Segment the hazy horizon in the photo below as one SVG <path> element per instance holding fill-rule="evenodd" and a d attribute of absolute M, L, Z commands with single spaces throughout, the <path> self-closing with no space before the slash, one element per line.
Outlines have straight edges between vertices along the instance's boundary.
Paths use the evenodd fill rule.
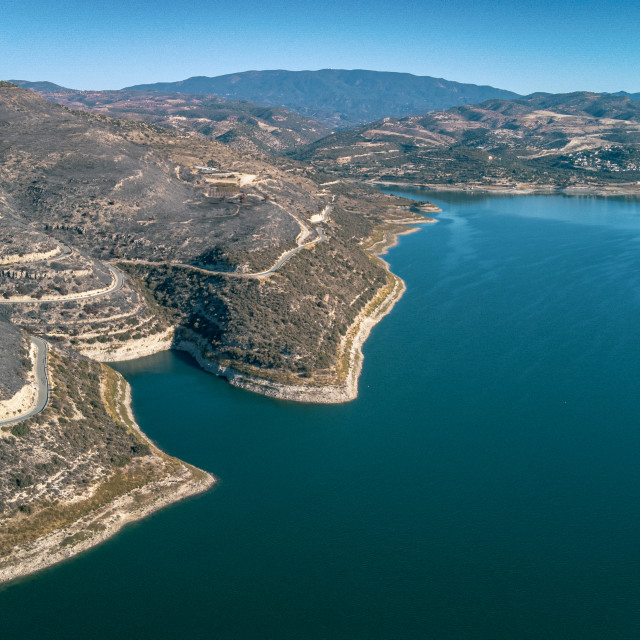
<path fill-rule="evenodd" d="M 457 82 L 492 86 L 525 95 L 535 92 L 563 93 L 584 90 L 597 92 L 640 91 L 636 70 L 640 61 L 635 27 L 640 17 L 640 6 L 627 0 L 617 4 L 615 12 L 593 0 L 570 4 L 544 0 L 534 5 L 522 1 L 470 2 L 429 1 L 419 5 L 401 0 L 392 7 L 382 1 L 341 3 L 330 0 L 321 6 L 308 1 L 265 6 L 254 0 L 241 0 L 232 7 L 214 2 L 201 9 L 183 2 L 123 0 L 100 6 L 71 0 L 61 5 L 35 0 L 29 6 L 10 0 L 4 12 L 6 24 L 11 25 L 0 44 L 0 77 L 36 81 L 44 80 L 75 89 L 118 89 L 137 84 L 182 80 L 195 76 L 216 76 L 257 69 L 313 70 L 326 68 L 389 71 L 441 78 Z"/>
<path fill-rule="evenodd" d="M 474 81 L 464 82 L 456 78 L 447 78 L 439 76 L 430 76 L 426 74 L 420 74 L 403 71 L 387 71 L 376 69 L 355 68 L 351 69 L 330 67 L 324 67 L 315 69 L 287 69 L 283 68 L 273 69 L 260 69 L 256 68 L 239 70 L 213 75 L 201 74 L 175 78 L 165 78 L 157 80 L 136 82 L 129 85 L 117 87 L 93 87 L 89 88 L 69 86 L 50 78 L 5 78 L 1 80 L 13 80 L 23 82 L 49 82 L 68 89 L 84 91 L 107 91 L 122 90 L 128 87 L 147 84 L 166 83 L 178 82 L 199 77 L 215 77 L 256 72 L 286 71 L 293 72 L 316 72 L 328 70 L 345 71 L 358 71 L 405 74 L 420 77 L 432 77 L 436 79 L 466 84 L 475 84 L 481 86 L 489 86 L 518 93 L 509 87 L 490 85 L 482 85 Z M 622 91 L 632 94 L 637 93 L 633 88 L 620 88 L 614 91 L 597 91 L 587 87 L 568 91 L 546 92 L 537 90 L 527 93 L 519 93 L 523 97 L 537 93 L 572 93 L 576 92 L 615 93 Z"/>

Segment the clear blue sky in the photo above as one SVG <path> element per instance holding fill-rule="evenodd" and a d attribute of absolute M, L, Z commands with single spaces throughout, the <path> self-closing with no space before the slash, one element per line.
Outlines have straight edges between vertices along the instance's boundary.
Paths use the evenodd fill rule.
<path fill-rule="evenodd" d="M 525 93 L 536 91 L 640 91 L 640 2 L 628 0 L 537 1 L 511 0 L 395 0 L 391 1 L 305 0 L 272 3 L 267 0 L 144 1 L 140 0 L 3 0 L 0 42 L 0 79 L 48 80 L 71 88 L 88 89 L 120 88 L 137 83 L 178 80 L 197 75 L 211 76 L 253 69 L 285 69 L 356 68 L 406 72 L 499 87 Z"/>

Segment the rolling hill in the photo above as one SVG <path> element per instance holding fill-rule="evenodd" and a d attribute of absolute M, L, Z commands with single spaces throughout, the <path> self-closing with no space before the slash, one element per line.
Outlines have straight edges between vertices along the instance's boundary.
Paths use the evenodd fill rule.
<path fill-rule="evenodd" d="M 577 92 L 569 94 L 537 94 L 517 100 L 491 100 L 475 105 L 466 105 L 435 113 L 398 119 L 387 118 L 350 131 L 340 131 L 295 153 L 294 157 L 330 174 L 376 180 L 444 184 L 467 184 L 471 181 L 512 186 L 518 182 L 553 185 L 636 182 L 640 177 L 640 104 L 625 96 Z"/>
<path fill-rule="evenodd" d="M 234 148 L 245 151 L 267 153 L 278 152 L 312 142 L 330 133 L 330 128 L 319 121 L 272 106 L 265 107 L 247 101 L 229 100 L 212 95 L 180 94 L 151 91 L 118 90 L 110 91 L 78 91 L 64 88 L 49 82 L 35 82 L 19 81 L 13 84 L 35 91 L 49 100 L 73 109 L 85 110 L 115 117 L 149 122 L 185 133 L 191 133 L 220 141 Z"/>

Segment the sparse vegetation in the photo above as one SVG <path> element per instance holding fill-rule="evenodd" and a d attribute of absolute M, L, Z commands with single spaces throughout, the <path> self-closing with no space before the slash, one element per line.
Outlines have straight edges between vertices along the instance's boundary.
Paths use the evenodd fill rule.
<path fill-rule="evenodd" d="M 135 429 L 124 405 L 125 382 L 116 372 L 106 366 L 67 354 L 51 352 L 50 369 L 55 385 L 49 405 L 43 413 L 20 424 L 20 438 L 0 437 L 0 570 L 11 550 L 57 530 L 73 524 L 108 505 L 118 498 L 178 472 L 186 472 L 185 480 L 203 478 L 202 472 L 186 467 L 179 461 L 153 449 Z M 62 547 L 69 547 L 90 538 L 105 527 L 90 520 L 89 526 L 61 541 Z"/>
<path fill-rule="evenodd" d="M 512 187 L 520 183 L 553 187 L 635 184 L 640 179 L 640 105 L 626 97 L 579 92 L 562 96 L 541 95 L 517 100 L 491 100 L 480 104 L 455 107 L 444 112 L 398 119 L 389 118 L 349 131 L 341 131 L 308 146 L 291 152 L 291 156 L 311 164 L 328 175 L 414 184 Z"/>
<path fill-rule="evenodd" d="M 264 379 L 312 385 L 330 384 L 347 375 L 346 353 L 357 314 L 384 300 L 390 283 L 386 269 L 365 250 L 378 235 L 388 233 L 390 221 L 411 217 L 406 202 L 356 185 L 337 184 L 323 188 L 315 171 L 286 158 L 265 159 L 240 153 L 203 137 L 189 137 L 146 122 L 122 120 L 61 107 L 24 91 L 0 87 L 0 120 L 11 120 L 0 188 L 12 204 L 0 221 L 0 241 L 5 244 L 8 264 L 0 267 L 4 297 L 29 296 L 29 304 L 7 306 L 5 351 L 16 369 L 0 378 L 5 394 L 21 388 L 28 362 L 22 328 L 43 334 L 51 345 L 49 368 L 52 386 L 48 407 L 39 415 L 2 430 L 0 442 L 0 570 L 16 548 L 56 530 L 84 522 L 60 542 L 65 549 L 90 541 L 103 524 L 95 513 L 129 493 L 137 508 L 154 499 L 141 489 L 173 474 L 181 474 L 178 483 L 211 482 L 207 475 L 157 451 L 141 436 L 125 407 L 125 383 L 115 372 L 66 348 L 101 356 L 136 341 L 152 338 L 179 324 L 177 339 L 196 343 L 205 358 Z M 245 272 L 266 269 L 306 235 L 329 238 L 295 254 L 277 273 L 263 280 L 206 273 L 203 268 Z M 112 280 L 102 260 L 115 260 L 127 274 L 124 288 L 106 295 L 52 302 L 42 298 L 92 291 Z M 205 165 L 227 170 L 215 191 L 207 181 Z M 314 229 L 321 211 L 334 199 L 335 206 L 321 233 Z M 275 114 L 266 110 L 241 121 L 248 127 Z M 39 135 L 23 135 L 27 129 Z"/>

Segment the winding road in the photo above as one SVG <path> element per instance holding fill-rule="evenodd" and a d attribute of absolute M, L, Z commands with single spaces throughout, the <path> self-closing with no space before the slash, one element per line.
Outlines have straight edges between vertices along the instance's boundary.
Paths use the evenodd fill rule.
<path fill-rule="evenodd" d="M 207 274 L 243 278 L 252 278 L 263 279 L 272 275 L 284 266 L 291 258 L 304 249 L 319 243 L 329 241 L 322 226 L 315 227 L 316 237 L 308 242 L 303 241 L 311 234 L 309 228 L 294 216 L 301 226 L 301 232 L 297 239 L 297 246 L 281 255 L 273 265 L 265 271 L 249 273 L 211 270 L 184 263 L 125 259 L 115 260 L 118 262 L 132 264 L 167 265 L 190 269 Z M 122 289 L 124 282 L 124 276 L 120 270 L 112 264 L 105 264 L 113 276 L 113 283 L 108 289 L 36 299 L 24 299 L 16 300 L 0 298 L 0 304 L 39 304 L 47 302 L 62 302 L 72 300 L 84 300 L 99 297 L 113 293 Z M 334 204 L 328 204 L 320 215 L 320 221 L 326 223 Z M 71 249 L 60 243 L 63 248 L 68 251 L 67 255 L 71 254 Z"/>
<path fill-rule="evenodd" d="M 48 346 L 46 342 L 40 338 L 33 336 L 30 338 L 36 349 L 36 369 L 35 373 L 36 377 L 37 395 L 35 405 L 24 414 L 1 421 L 0 422 L 0 427 L 10 426 L 34 416 L 38 414 L 44 410 L 48 404 L 49 398 L 49 385 L 47 373 L 47 354 Z"/>
<path fill-rule="evenodd" d="M 83 293 L 71 294 L 52 297 L 45 297 L 38 299 L 23 299 L 19 300 L 5 299 L 0 298 L 0 304 L 38 304 L 48 302 L 62 302 L 72 300 L 82 300 L 94 298 L 113 293 L 122 289 L 124 282 L 124 276 L 121 271 L 111 264 L 106 264 L 112 275 L 113 281 L 111 286 L 105 290 L 90 291 Z"/>
<path fill-rule="evenodd" d="M 283 267 L 291 258 L 304 249 L 319 243 L 329 241 L 322 226 L 315 227 L 316 237 L 307 243 L 303 241 L 309 234 L 301 233 L 298 239 L 298 246 L 282 254 L 271 268 L 261 272 L 247 273 L 213 271 L 187 264 L 179 263 L 154 262 L 139 260 L 120 260 L 126 263 L 159 265 L 167 264 L 191 269 L 208 274 L 247 278 L 266 278 L 273 274 Z M 33 407 L 21 415 L 0 421 L 0 427 L 11 426 L 30 418 L 42 412 L 48 404 L 50 391 L 47 373 L 47 354 L 48 346 L 46 342 L 40 338 L 32 336 L 31 340 L 36 348 L 36 356 L 35 373 L 37 389 L 36 401 Z M 10 300 L 0 299 L 0 304 L 38 304 L 46 302 L 57 302 L 69 300 L 81 300 L 95 298 L 121 290 L 124 284 L 124 275 L 119 269 L 111 264 L 106 264 L 113 277 L 113 284 L 106 290 L 31 300 Z M 321 221 L 326 222 L 334 205 L 327 205 L 321 215 Z M 63 255 L 70 255 L 71 249 L 62 245 L 68 252 Z"/>
<path fill-rule="evenodd" d="M 176 267 L 185 268 L 209 275 L 216 275 L 243 278 L 253 278 L 262 279 L 271 276 L 286 264 L 291 258 L 304 249 L 312 246 L 321 242 L 327 242 L 328 239 L 322 226 L 315 227 L 316 237 L 312 240 L 308 242 L 303 242 L 309 233 L 304 233 L 305 227 L 298 238 L 298 246 L 282 254 L 270 268 L 264 271 L 247 273 L 243 272 L 218 271 L 204 268 L 185 263 L 161 261 L 154 261 L 127 259 L 121 259 L 115 261 L 127 264 L 140 264 L 156 266 L 168 265 Z M 327 205 L 322 213 L 322 221 L 326 222 L 334 205 Z"/>
<path fill-rule="evenodd" d="M 309 234 L 306 225 L 301 225 L 303 229 L 297 241 L 298 246 L 282 254 L 271 268 L 261 272 L 247 273 L 213 271 L 187 264 L 177 263 L 155 262 L 139 260 L 120 260 L 126 263 L 159 265 L 166 264 L 187 268 L 209 274 L 246 278 L 266 278 L 273 274 L 283 267 L 291 258 L 304 249 L 319 243 L 329 241 L 322 226 L 315 227 L 316 237 L 308 242 L 303 242 Z M 33 407 L 21 415 L 0 421 L 0 427 L 11 426 L 30 418 L 42 412 L 48 404 L 50 391 L 47 373 L 47 356 L 48 346 L 46 342 L 40 338 L 32 336 L 31 340 L 36 348 L 36 355 L 35 374 L 37 390 L 36 402 Z M 111 264 L 106 264 L 113 277 L 113 282 L 109 289 L 90 292 L 29 300 L 8 300 L 0 298 L 0 304 L 38 304 L 48 302 L 57 302 L 69 300 L 83 300 L 103 296 L 121 290 L 124 284 L 124 275 L 119 269 Z M 330 204 L 326 206 L 321 215 L 321 221 L 326 222 L 334 205 Z M 63 257 L 69 255 L 72 250 L 67 246 L 60 243 L 63 248 Z"/>

